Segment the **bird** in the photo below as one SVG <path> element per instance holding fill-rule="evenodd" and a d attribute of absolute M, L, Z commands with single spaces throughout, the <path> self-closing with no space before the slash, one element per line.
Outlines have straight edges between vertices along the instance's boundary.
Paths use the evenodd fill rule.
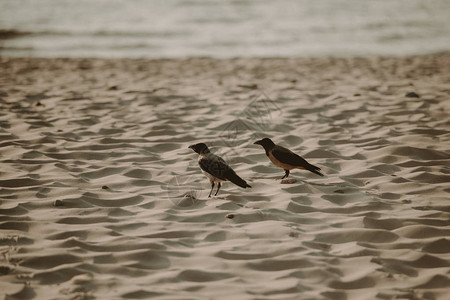
<path fill-rule="evenodd" d="M 242 188 L 252 188 L 247 182 L 237 175 L 233 169 L 220 157 L 210 152 L 210 151 L 206 144 L 202 143 L 197 143 L 189 146 L 193 151 L 199 154 L 198 163 L 202 171 L 205 175 L 210 181 L 211 185 L 211 190 L 209 194 L 208 198 L 210 198 L 214 188 L 216 181 L 218 184 L 217 190 L 214 196 L 217 195 L 221 187 L 221 182 L 225 181 L 229 181 L 233 183 Z"/>
<path fill-rule="evenodd" d="M 320 172 L 320 168 L 309 163 L 304 159 L 290 150 L 284 147 L 275 144 L 271 139 L 267 138 L 262 139 L 257 141 L 253 144 L 261 145 L 264 149 L 266 154 L 272 163 L 281 168 L 285 171 L 285 175 L 281 179 L 287 178 L 290 174 L 290 170 L 295 169 L 304 169 L 321 176 L 325 176 Z"/>

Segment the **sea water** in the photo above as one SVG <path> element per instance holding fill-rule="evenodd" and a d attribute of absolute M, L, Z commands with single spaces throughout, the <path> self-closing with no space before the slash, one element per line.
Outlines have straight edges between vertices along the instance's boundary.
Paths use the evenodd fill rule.
<path fill-rule="evenodd" d="M 0 0 L 0 56 L 65 57 L 128 57 L 132 58 L 191 57 L 293 57 L 316 56 L 401 55 L 436 53 L 450 50 L 450 0 L 234 0 Z"/>

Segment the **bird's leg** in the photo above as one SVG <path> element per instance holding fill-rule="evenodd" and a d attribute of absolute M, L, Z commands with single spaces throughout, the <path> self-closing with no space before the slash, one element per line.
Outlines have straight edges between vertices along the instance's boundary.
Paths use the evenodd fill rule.
<path fill-rule="evenodd" d="M 285 170 L 285 174 L 281 179 L 287 178 L 289 175 L 290 170 L 289 172 L 289 170 Z"/>
<path fill-rule="evenodd" d="M 217 195 L 220 189 L 221 185 L 221 184 L 219 181 L 217 190 L 214 196 L 218 196 Z"/>
<path fill-rule="evenodd" d="M 211 196 L 212 190 L 213 192 L 214 185 L 214 181 L 211 181 L 211 188 L 208 198 L 212 197 Z"/>

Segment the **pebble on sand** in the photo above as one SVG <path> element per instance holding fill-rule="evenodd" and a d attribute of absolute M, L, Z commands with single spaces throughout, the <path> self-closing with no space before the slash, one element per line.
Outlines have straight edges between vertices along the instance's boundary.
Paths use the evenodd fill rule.
<path fill-rule="evenodd" d="M 53 206 L 57 207 L 62 206 L 64 206 L 64 204 L 63 200 L 58 199 L 54 201 Z"/>

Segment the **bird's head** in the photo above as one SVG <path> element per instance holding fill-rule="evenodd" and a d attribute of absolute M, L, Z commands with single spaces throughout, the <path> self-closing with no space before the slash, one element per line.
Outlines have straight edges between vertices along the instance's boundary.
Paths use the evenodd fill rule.
<path fill-rule="evenodd" d="M 191 148 L 194 151 L 199 154 L 206 153 L 210 152 L 206 144 L 202 143 L 196 143 L 198 144 L 191 145 L 187 148 Z"/>
<path fill-rule="evenodd" d="M 275 145 L 271 139 L 267 138 L 263 138 L 263 139 L 257 141 L 253 144 L 261 145 L 265 150 L 269 150 L 273 148 Z"/>

